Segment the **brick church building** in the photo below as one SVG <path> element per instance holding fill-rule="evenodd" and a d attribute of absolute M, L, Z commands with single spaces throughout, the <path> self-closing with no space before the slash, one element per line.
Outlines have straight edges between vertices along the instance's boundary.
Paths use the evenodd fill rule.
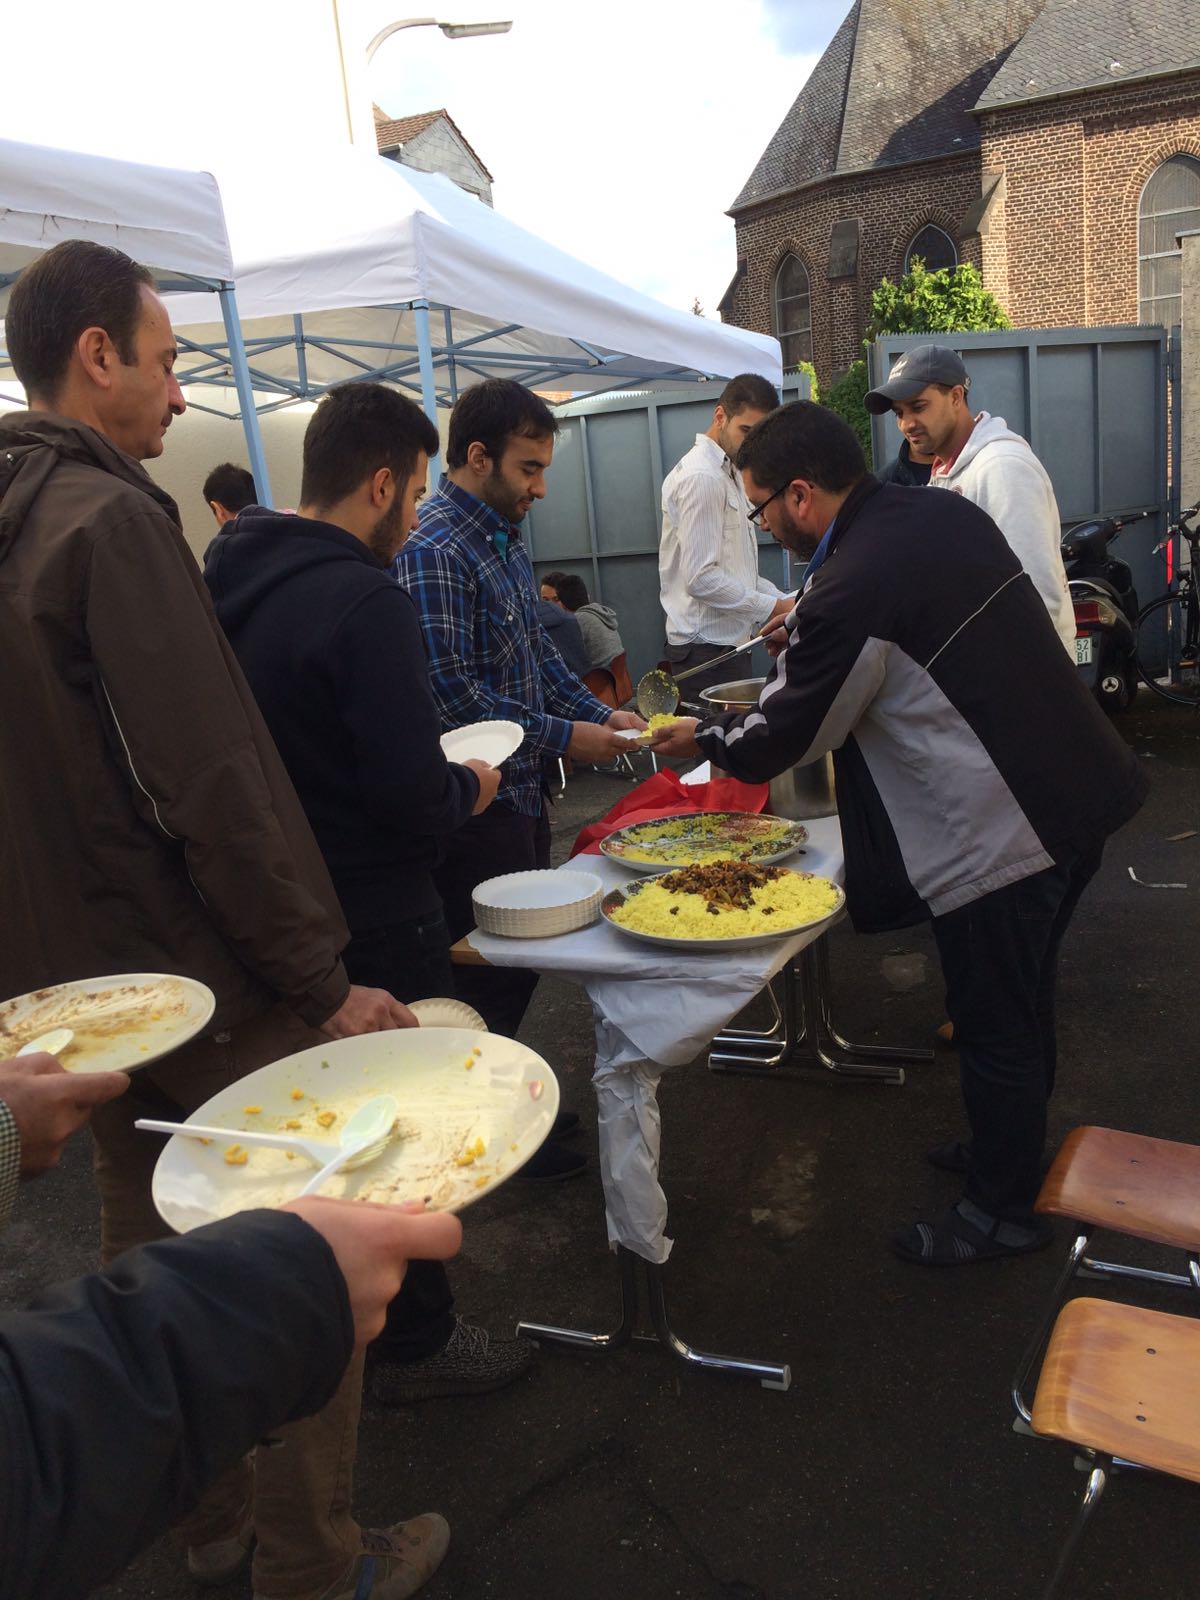
<path fill-rule="evenodd" d="M 898 278 L 915 254 L 931 268 L 972 262 L 1018 328 L 1179 321 L 1180 232 L 1200 227 L 1200 0 L 856 0 L 734 203 L 738 269 L 719 307 L 724 320 L 781 337 L 786 367 L 810 359 L 826 384 L 860 355 L 872 291 L 882 277 Z"/>

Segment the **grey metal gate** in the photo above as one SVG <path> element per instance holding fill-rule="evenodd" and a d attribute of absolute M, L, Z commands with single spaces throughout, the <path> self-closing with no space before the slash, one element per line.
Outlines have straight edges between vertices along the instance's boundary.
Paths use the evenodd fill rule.
<path fill-rule="evenodd" d="M 903 350 L 928 342 L 946 343 L 960 353 L 971 376 L 970 405 L 1006 419 L 1008 426 L 1026 438 L 1052 478 L 1064 528 L 1094 516 L 1115 515 L 1154 508 L 1158 514 L 1123 535 L 1114 552 L 1130 564 L 1142 602 L 1166 589 L 1164 558 L 1153 553 L 1169 518 L 1168 461 L 1168 340 L 1165 328 L 1142 325 L 939 335 L 887 335 L 868 348 L 871 385 L 881 382 Z M 892 418 L 885 415 L 871 421 L 875 465 L 881 465 L 895 456 L 900 440 Z"/>
<path fill-rule="evenodd" d="M 557 569 L 582 576 L 592 597 L 615 609 L 633 681 L 661 657 L 664 635 L 657 567 L 663 478 L 710 424 L 723 384 L 716 382 L 679 390 L 603 396 L 571 403 L 557 410 L 562 425 L 547 478 L 547 495 L 527 516 L 527 543 L 538 574 Z M 768 534 L 760 536 L 760 570 L 783 587 L 788 579 L 784 555 Z M 784 380 L 784 401 L 808 397 L 808 377 L 792 374 Z M 765 653 L 758 670 L 765 671 Z"/>

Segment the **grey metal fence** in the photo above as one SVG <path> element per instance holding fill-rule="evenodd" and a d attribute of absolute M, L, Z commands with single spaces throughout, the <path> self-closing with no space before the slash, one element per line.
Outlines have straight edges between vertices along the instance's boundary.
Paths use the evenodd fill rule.
<path fill-rule="evenodd" d="M 937 337 L 960 352 L 972 376 L 971 404 L 1003 418 L 1028 440 L 1052 478 L 1064 527 L 1090 517 L 1155 508 L 1158 514 L 1123 537 L 1116 551 L 1131 565 L 1140 596 L 1146 600 L 1165 589 L 1165 564 L 1154 552 L 1168 515 L 1168 342 L 1165 330 L 1152 325 L 944 335 Z M 709 424 L 720 387 L 714 384 L 666 392 L 602 396 L 561 407 L 562 430 L 547 479 L 547 497 L 531 512 L 526 526 L 530 549 L 538 574 L 556 568 L 581 575 L 592 596 L 616 610 L 633 678 L 655 664 L 661 653 L 664 626 L 658 596 L 657 556 L 663 478 Z M 868 351 L 871 382 L 880 382 L 902 350 L 930 340 L 929 334 L 882 337 Z M 887 416 L 872 420 L 874 461 L 880 466 L 895 454 L 900 436 Z M 785 587 L 789 576 L 782 551 L 764 534 L 760 538 L 760 571 Z M 805 376 L 789 375 L 783 399 L 807 398 L 809 387 Z M 757 651 L 745 673 L 766 670 Z"/>
<path fill-rule="evenodd" d="M 664 642 L 664 622 L 659 600 L 657 556 L 661 521 L 661 488 L 665 476 L 709 425 L 723 384 L 718 382 L 680 390 L 604 396 L 572 403 L 557 410 L 562 425 L 547 478 L 547 495 L 527 517 L 526 535 L 537 575 L 556 568 L 583 577 L 591 597 L 615 609 L 633 680 L 658 662 Z M 760 571 L 783 587 L 788 579 L 784 555 L 768 534 L 760 537 Z M 784 380 L 784 401 L 808 397 L 808 377 L 794 374 Z M 765 654 L 756 670 L 765 671 Z"/>

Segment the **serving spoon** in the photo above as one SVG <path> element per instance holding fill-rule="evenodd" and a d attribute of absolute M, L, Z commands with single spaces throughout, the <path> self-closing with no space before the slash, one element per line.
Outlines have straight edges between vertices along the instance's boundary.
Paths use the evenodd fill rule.
<path fill-rule="evenodd" d="M 675 711 L 680 701 L 679 683 L 701 672 L 705 672 L 752 649 L 755 645 L 763 642 L 761 635 L 757 634 L 740 645 L 700 665 L 674 675 L 661 668 L 654 669 L 643 675 L 636 686 L 636 703 L 640 715 L 646 718 L 656 714 L 669 714 Z"/>

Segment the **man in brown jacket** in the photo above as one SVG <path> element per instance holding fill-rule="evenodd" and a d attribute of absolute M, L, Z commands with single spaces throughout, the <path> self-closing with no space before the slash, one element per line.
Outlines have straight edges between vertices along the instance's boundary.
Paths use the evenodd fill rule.
<path fill-rule="evenodd" d="M 176 344 L 150 274 L 116 250 L 71 240 L 40 257 L 12 289 L 5 329 L 9 356 L 28 397 L 30 411 L 0 416 L 0 993 L 6 995 L 85 976 L 143 970 L 183 973 L 207 983 L 218 1000 L 211 1031 L 135 1077 L 128 1093 L 93 1116 L 104 1259 L 167 1232 L 150 1202 L 150 1177 L 162 1142 L 132 1128 L 137 1116 L 183 1117 L 223 1086 L 265 1063 L 319 1040 L 413 1024 L 412 1014 L 384 991 L 350 987 L 339 957 L 348 935 L 328 874 L 285 770 L 216 619 L 172 502 L 138 463 L 161 454 L 165 430 L 185 406 L 173 371 Z M 364 1533 L 351 1516 L 349 1498 L 362 1367 L 355 1361 L 331 1403 L 315 1417 L 280 1430 L 281 1448 L 259 1449 L 256 1464 L 222 1481 L 186 1525 L 189 1569 L 200 1582 L 222 1582 L 244 1563 L 256 1537 L 255 1600 L 397 1600 L 414 1592 L 440 1561 L 448 1535 L 441 1517 L 421 1517 L 383 1533 Z"/>

